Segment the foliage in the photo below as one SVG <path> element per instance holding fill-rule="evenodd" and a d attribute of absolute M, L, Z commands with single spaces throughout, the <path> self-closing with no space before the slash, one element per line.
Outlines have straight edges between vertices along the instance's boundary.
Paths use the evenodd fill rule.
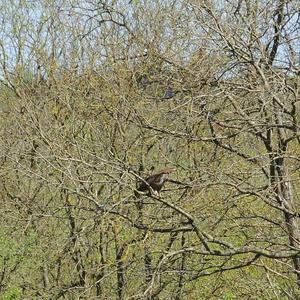
<path fill-rule="evenodd" d="M 299 220 L 299 64 L 297 60 L 299 37 L 297 1 L 246 1 L 228 2 L 175 1 L 45 1 L 3 4 L 1 14 L 3 18 L 0 48 L 1 95 L 0 116 L 0 196 L 2 200 L 0 224 L 0 289 L 1 299 L 296 299 L 300 297 Z M 137 183 L 151 173 L 166 167 L 176 167 L 176 171 L 160 194 L 134 196 Z"/>

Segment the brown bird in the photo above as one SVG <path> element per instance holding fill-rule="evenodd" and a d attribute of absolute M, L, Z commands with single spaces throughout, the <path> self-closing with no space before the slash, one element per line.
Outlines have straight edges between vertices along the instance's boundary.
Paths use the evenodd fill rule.
<path fill-rule="evenodd" d="M 140 184 L 137 189 L 137 191 L 142 192 L 144 192 L 148 190 L 150 193 L 150 190 L 149 185 L 155 192 L 159 193 L 168 177 L 170 173 L 171 173 L 177 170 L 174 168 L 166 168 L 154 174 L 153 174 L 140 183 Z M 138 197 L 140 194 L 141 193 L 135 192 L 135 195 Z"/>

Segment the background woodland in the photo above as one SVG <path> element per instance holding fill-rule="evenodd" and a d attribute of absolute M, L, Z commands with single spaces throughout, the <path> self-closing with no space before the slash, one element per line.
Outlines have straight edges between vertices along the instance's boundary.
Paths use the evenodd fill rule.
<path fill-rule="evenodd" d="M 169 0 L 118 0 L 58 0 L 24 1 L 1 1 L 0 60 L 0 290 L 1 299 L 233 299 L 300 299 L 300 187 L 299 77 L 300 73 L 300 8 L 298 0 L 232 0 Z M 165 167 L 177 167 L 160 194 L 135 198 L 134 192 L 140 179 Z"/>

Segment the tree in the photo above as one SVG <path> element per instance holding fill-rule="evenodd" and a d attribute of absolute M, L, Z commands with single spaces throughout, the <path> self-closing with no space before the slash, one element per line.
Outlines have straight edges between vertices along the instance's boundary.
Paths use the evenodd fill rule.
<path fill-rule="evenodd" d="M 1 12 L 3 19 L 1 35 L 1 97 L 5 102 L 1 107 L 0 185 L 2 198 L 0 239 L 5 247 L 1 258 L 0 291 L 8 297 L 54 299 L 101 298 L 132 299 L 211 299 L 229 298 L 294 299 L 299 297 L 299 215 L 298 211 L 299 151 L 299 69 L 298 54 L 299 33 L 297 1 L 240 1 L 230 2 L 168 1 L 106 1 L 3 4 Z M 177 170 L 159 195 L 151 194 L 135 199 L 136 182 L 140 182 L 153 166 L 158 169 L 173 165 Z"/>

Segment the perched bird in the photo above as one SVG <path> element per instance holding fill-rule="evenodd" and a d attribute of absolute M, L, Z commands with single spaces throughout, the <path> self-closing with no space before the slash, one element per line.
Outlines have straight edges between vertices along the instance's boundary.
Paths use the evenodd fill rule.
<path fill-rule="evenodd" d="M 140 195 L 137 191 L 142 192 L 144 192 L 148 190 L 150 193 L 150 190 L 149 185 L 155 192 L 159 193 L 168 177 L 170 173 L 171 173 L 177 170 L 174 168 L 166 168 L 154 174 L 153 174 L 140 183 L 140 185 L 139 185 L 135 194 L 138 197 Z"/>

